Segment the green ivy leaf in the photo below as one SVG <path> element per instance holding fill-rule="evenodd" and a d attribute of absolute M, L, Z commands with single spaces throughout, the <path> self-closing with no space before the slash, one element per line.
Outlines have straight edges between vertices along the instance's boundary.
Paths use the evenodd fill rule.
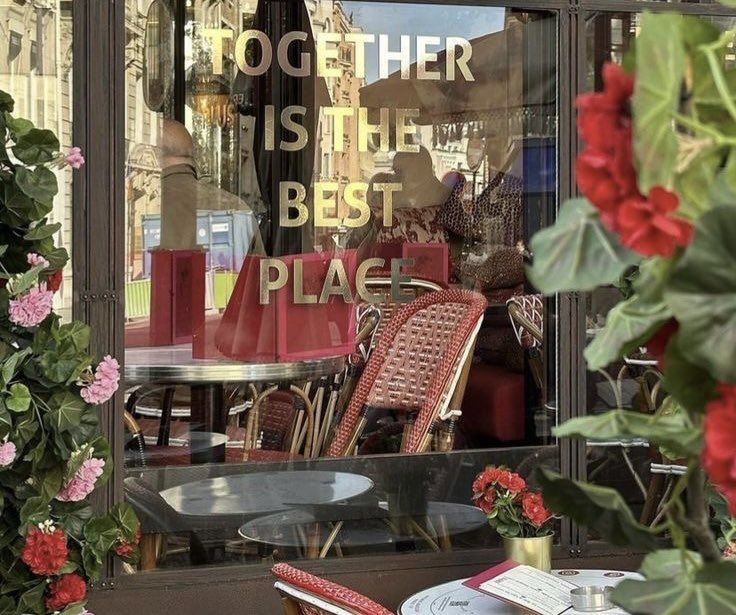
<path fill-rule="evenodd" d="M 686 57 L 682 31 L 682 17 L 675 13 L 645 13 L 641 17 L 641 33 L 637 40 L 637 79 L 632 104 L 634 127 L 634 151 L 637 164 L 639 187 L 645 196 L 656 185 L 672 188 L 679 148 L 678 141 L 672 126 L 672 116 L 678 109 L 686 62 Z"/>
<path fill-rule="evenodd" d="M 695 573 L 694 578 L 680 577 L 676 579 L 666 579 L 641 581 L 625 580 L 614 589 L 612 596 L 613 601 L 631 613 L 646 615 L 719 615 L 736 614 L 736 564 L 725 561 L 719 563 L 707 564 Z"/>
<path fill-rule="evenodd" d="M 12 292 L 16 295 L 20 295 L 29 289 L 37 283 L 40 272 L 45 268 L 39 264 L 24 272 L 7 285 L 9 289 L 12 284 Z"/>
<path fill-rule="evenodd" d="M 603 540 L 617 546 L 634 546 L 645 551 L 654 551 L 657 546 L 657 541 L 651 531 L 637 522 L 628 506 L 617 490 L 583 482 L 572 481 L 539 466 L 535 475 L 542 488 L 544 500 L 553 511 L 566 516 L 600 534 Z"/>
<path fill-rule="evenodd" d="M 642 562 L 639 572 L 649 580 L 667 579 L 671 580 L 684 575 L 688 572 L 683 566 L 683 553 L 678 549 L 666 549 L 647 554 Z M 701 558 L 700 554 L 690 551 L 687 552 L 690 560 L 700 566 Z"/>
<path fill-rule="evenodd" d="M 93 579 L 99 578 L 103 562 L 119 537 L 119 530 L 114 520 L 108 516 L 93 518 L 85 525 L 84 534 L 86 541 L 82 549 L 83 565 L 88 576 Z"/>
<path fill-rule="evenodd" d="M 26 412 L 30 406 L 31 400 L 30 391 L 26 385 L 19 383 L 15 383 L 11 385 L 9 390 L 10 394 L 5 402 L 8 409 L 14 412 Z"/>
<path fill-rule="evenodd" d="M 0 436 L 4 436 L 9 432 L 12 427 L 12 418 L 7 408 L 4 400 L 0 398 Z"/>
<path fill-rule="evenodd" d="M 51 270 L 62 270 L 69 260 L 69 256 L 67 250 L 64 248 L 55 248 L 49 251 L 41 250 L 40 254 L 49 261 Z"/>
<path fill-rule="evenodd" d="M 62 502 L 54 501 L 54 513 L 59 517 L 61 522 L 64 527 L 66 532 L 74 536 L 78 539 L 83 538 L 84 525 L 92 518 L 93 514 L 91 506 L 86 502 Z"/>
<path fill-rule="evenodd" d="M 584 354 L 590 370 L 602 369 L 631 351 L 646 343 L 659 328 L 673 316 L 664 301 L 649 302 L 636 293 L 630 298 L 618 304 L 609 312 L 604 329 L 597 334 L 585 350 Z"/>
<path fill-rule="evenodd" d="M 16 118 L 6 111 L 4 116 L 6 125 L 15 140 L 32 129 L 34 125 L 32 121 L 22 118 Z"/>
<path fill-rule="evenodd" d="M 685 408 L 690 412 L 697 413 L 703 412 L 708 401 L 714 398 L 716 391 L 716 382 L 707 370 L 700 365 L 689 362 L 680 350 L 679 343 L 679 334 L 675 334 L 668 343 L 665 354 L 665 361 L 666 369 L 664 375 L 663 385 L 666 391 L 671 395 Z"/>
<path fill-rule="evenodd" d="M 575 418 L 567 421 L 553 430 L 556 437 L 573 437 L 591 440 L 604 440 L 642 438 L 652 443 L 666 447 L 678 457 L 682 456 L 693 457 L 698 455 L 702 447 L 702 433 L 691 425 L 684 414 L 675 414 L 668 416 L 651 415 L 639 412 L 622 410 L 614 410 L 601 414 Z"/>
<path fill-rule="evenodd" d="M 56 176 L 52 171 L 45 167 L 40 166 L 32 170 L 22 167 L 18 167 L 15 174 L 15 180 L 17 185 L 24 194 L 36 201 L 47 202 L 51 202 L 58 192 L 58 184 Z M 40 239 L 44 236 L 39 237 L 33 237 L 33 239 Z M 25 239 L 29 239 L 27 235 Z"/>
<path fill-rule="evenodd" d="M 14 108 L 14 100 L 11 95 L 6 92 L 0 90 L 0 112 L 13 112 Z"/>
<path fill-rule="evenodd" d="M 61 391 L 53 395 L 48 401 L 48 405 L 51 410 L 47 414 L 45 418 L 47 425 L 58 433 L 63 433 L 74 429 L 79 426 L 82 414 L 86 407 L 85 403 L 79 396 L 67 391 Z"/>
<path fill-rule="evenodd" d="M 680 325 L 677 338 L 679 350 L 688 361 L 707 369 L 717 380 L 736 383 L 736 206 L 716 208 L 702 216 L 696 223 L 693 241 L 675 268 L 665 290 L 665 297 Z"/>
<path fill-rule="evenodd" d="M 90 327 L 79 321 L 75 321 L 61 326 L 56 334 L 57 339 L 60 341 L 70 340 L 77 351 L 84 351 L 89 347 L 91 332 Z"/>
<path fill-rule="evenodd" d="M 36 479 L 41 496 L 47 501 L 51 501 L 58 494 L 62 487 L 64 478 L 64 470 L 63 465 L 59 464 L 43 473 L 39 473 Z"/>
<path fill-rule="evenodd" d="M 526 268 L 530 282 L 543 293 L 550 294 L 574 290 L 591 290 L 601 285 L 613 283 L 632 265 L 640 261 L 640 257 L 622 246 L 614 235 L 604 228 L 596 209 L 584 199 L 574 199 L 563 204 L 555 224 L 535 234 L 529 245 L 534 256 L 533 266 Z"/>
<path fill-rule="evenodd" d="M 21 615 L 27 615 L 31 614 L 38 615 L 42 615 L 46 614 L 45 597 L 46 584 L 45 580 L 41 580 L 30 589 L 21 594 L 18 604 L 18 608 L 16 612 Z"/>
<path fill-rule="evenodd" d="M 687 218 L 694 220 L 710 209 L 712 205 L 708 195 L 711 190 L 723 161 L 722 151 L 718 148 L 712 147 L 700 153 L 675 180 L 675 188 L 681 200 L 678 213 Z"/>
<path fill-rule="evenodd" d="M 115 522 L 118 527 L 122 529 L 125 534 L 129 539 L 134 537 L 139 526 L 139 520 L 133 508 L 128 503 L 122 502 L 113 506 L 108 514 L 111 519 Z"/>
<path fill-rule="evenodd" d="M 727 160 L 725 166 L 718 171 L 708 192 L 713 207 L 726 206 L 733 206 L 736 202 L 736 151 L 732 151 Z"/>
<path fill-rule="evenodd" d="M 26 500 L 21 509 L 20 516 L 21 525 L 19 529 L 20 535 L 24 536 L 27 532 L 29 526 L 36 525 L 45 521 L 49 518 L 50 507 L 47 500 L 40 496 L 34 496 Z"/>
<path fill-rule="evenodd" d="M 33 165 L 46 163 L 53 160 L 60 149 L 60 145 L 58 140 L 52 130 L 33 128 L 18 138 L 15 145 L 12 149 L 17 159 L 26 164 Z"/>
<path fill-rule="evenodd" d="M 2 368 L 0 370 L 0 375 L 2 378 L 4 388 L 13 379 L 17 371 L 25 360 L 32 352 L 31 348 L 27 348 L 23 350 L 10 355 L 2 364 Z"/>
<path fill-rule="evenodd" d="M 53 224 L 45 224 L 37 226 L 30 230 L 24 237 L 25 240 L 30 241 L 38 241 L 54 235 L 60 230 L 62 225 L 58 222 Z"/>

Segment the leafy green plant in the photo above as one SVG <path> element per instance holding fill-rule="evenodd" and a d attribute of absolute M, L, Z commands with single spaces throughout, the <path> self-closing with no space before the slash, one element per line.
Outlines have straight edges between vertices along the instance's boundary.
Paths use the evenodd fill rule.
<path fill-rule="evenodd" d="M 113 469 L 109 445 L 98 433 L 99 405 L 111 397 L 119 383 L 118 363 L 108 356 L 95 367 L 89 354 L 90 328 L 80 322 L 63 323 L 53 311 L 54 292 L 59 289 L 68 254 L 53 241 L 61 226 L 47 222 L 59 186 L 53 168 L 82 166 L 83 157 L 77 148 L 64 155 L 53 132 L 36 128 L 30 121 L 13 116 L 13 98 L 0 91 L 0 307 L 0 615 L 62 613 L 66 615 L 84 614 L 88 581 L 99 578 L 103 563 L 112 551 L 134 564 L 138 556 L 139 524 L 131 508 L 124 504 L 115 505 L 105 516 L 95 516 L 88 495 L 107 481 Z"/>
<path fill-rule="evenodd" d="M 736 72 L 727 59 L 736 38 L 736 31 L 723 32 L 702 20 L 669 12 L 643 15 L 635 51 L 625 62 L 626 69 L 610 64 L 604 70 L 605 91 L 583 95 L 578 102 L 580 135 L 586 146 L 577 160 L 578 185 L 585 198 L 563 204 L 557 224 L 532 238 L 534 260 L 528 276 L 542 292 L 589 291 L 627 276 L 626 298 L 610 311 L 606 325 L 584 352 L 590 369 L 599 370 L 644 345 L 656 357 L 663 375 L 664 401 L 652 415 L 620 408 L 604 414 L 575 419 L 557 428 L 556 435 L 587 440 L 644 438 L 666 454 L 682 459 L 687 468 L 662 503 L 661 517 L 652 528 L 639 524 L 618 491 L 571 480 L 540 469 L 539 476 L 545 499 L 554 511 L 570 516 L 615 545 L 630 545 L 649 552 L 641 569 L 647 581 L 624 581 L 614 591 L 614 600 L 632 614 L 736 614 L 736 563 L 730 561 L 736 529 L 736 477 L 732 471 L 736 450 Z M 707 498 L 709 477 L 719 496 Z"/>

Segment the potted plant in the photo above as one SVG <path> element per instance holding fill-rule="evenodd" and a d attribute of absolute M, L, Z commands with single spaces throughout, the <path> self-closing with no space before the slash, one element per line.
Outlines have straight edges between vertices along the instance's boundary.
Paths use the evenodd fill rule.
<path fill-rule="evenodd" d="M 528 489 L 526 482 L 519 474 L 510 471 L 503 467 L 487 466 L 476 478 L 473 484 L 473 503 L 486 514 L 489 524 L 502 537 L 507 557 L 521 564 L 526 564 L 545 571 L 551 571 L 551 551 L 553 540 L 553 515 L 545 505 L 541 494 Z"/>
<path fill-rule="evenodd" d="M 571 420 L 554 430 L 557 436 L 587 440 L 644 438 L 672 458 L 681 458 L 686 468 L 660 502 L 660 518 L 651 526 L 640 524 L 617 490 L 568 479 L 542 469 L 537 473 L 548 505 L 559 514 L 567 515 L 614 545 L 631 546 L 646 553 L 641 569 L 646 581 L 624 580 L 613 592 L 613 601 L 631 613 L 652 615 L 736 613 L 736 563 L 723 556 L 733 553 L 733 522 L 722 517 L 736 514 L 736 187 L 736 72 L 728 63 L 736 35 L 697 18 L 668 12 L 643 14 L 636 46 L 621 65 L 609 64 L 603 69 L 604 91 L 581 96 L 578 101 L 578 129 L 584 147 L 576 162 L 578 186 L 584 197 L 563 204 L 555 225 L 532 238 L 533 265 L 528 269 L 529 280 L 544 293 L 591 291 L 633 271 L 631 290 L 608 314 L 605 325 L 584 351 L 589 369 L 597 371 L 643 345 L 657 360 L 666 396 L 653 413 L 620 409 Z M 736 7 L 736 0 L 722 2 Z"/>
<path fill-rule="evenodd" d="M 85 160 L 78 147 L 62 154 L 56 135 L 12 114 L 15 102 L 8 94 L 0 91 L 0 613 L 30 615 L 57 613 L 64 615 L 90 615 L 86 609 L 88 584 L 100 577 L 105 560 L 112 552 L 131 565 L 137 561 L 140 532 L 137 517 L 127 504 L 114 505 L 105 515 L 96 515 L 90 504 L 90 494 L 105 483 L 113 471 L 109 444 L 99 433 L 99 405 L 108 401 L 117 390 L 120 376 L 118 362 L 108 356 L 96 364 L 88 353 L 91 329 L 80 321 L 63 322 L 53 310 L 54 296 L 62 283 L 62 271 L 69 258 L 65 249 L 55 246 L 54 238 L 62 225 L 47 222 L 58 188 L 55 170 L 66 166 L 79 169 Z"/>

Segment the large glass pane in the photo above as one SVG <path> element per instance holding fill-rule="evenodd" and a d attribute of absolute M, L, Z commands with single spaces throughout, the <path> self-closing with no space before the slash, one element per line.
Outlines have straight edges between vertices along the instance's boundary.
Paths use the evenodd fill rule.
<path fill-rule="evenodd" d="M 15 100 L 14 116 L 30 119 L 37 127 L 53 130 L 58 137 L 63 152 L 72 148 L 72 2 L 53 0 L 41 3 L 30 0 L 2 0 L 0 4 L 3 25 L 0 29 L 0 89 L 9 93 Z M 54 200 L 53 209 L 49 216 L 49 222 L 62 224 L 55 238 L 56 246 L 66 248 L 71 254 L 72 228 L 72 167 L 55 170 L 60 190 Z M 63 283 L 54 297 L 55 311 L 68 321 L 71 317 L 73 290 L 70 263 L 64 271 Z"/>
<path fill-rule="evenodd" d="M 623 494 L 635 513 L 643 523 L 650 524 L 660 519 L 663 514 L 660 505 L 664 494 L 671 485 L 673 475 L 680 474 L 686 469 L 643 440 L 617 440 L 605 442 L 588 442 L 585 455 L 588 478 L 591 482 L 615 488 Z M 661 375 L 653 358 L 642 348 L 604 370 L 586 373 L 587 390 L 585 411 L 589 414 L 596 414 L 619 408 L 651 413 L 661 405 L 664 395 L 660 385 Z M 586 19 L 587 37 L 587 88 L 602 89 L 601 74 L 604 63 L 611 61 L 621 62 L 638 34 L 640 15 L 633 13 L 602 12 L 589 14 Z M 604 328 L 609 310 L 626 296 L 637 273 L 633 267 L 615 286 L 598 289 L 586 296 L 586 335 L 589 342 Z M 709 17 L 710 22 L 724 30 L 732 28 L 736 17 Z M 727 57 L 731 63 L 736 62 L 736 56 L 731 52 Z"/>
<path fill-rule="evenodd" d="M 470 498 L 472 479 L 487 464 L 504 464 L 528 476 L 539 463 L 559 464 L 551 433 L 556 417 L 555 301 L 543 302 L 525 280 L 523 264 L 529 237 L 553 220 L 557 195 L 557 23 L 555 14 L 478 6 L 344 1 L 270 2 L 191 0 L 181 4 L 147 0 L 127 0 L 127 11 L 126 389 L 127 393 L 126 494 L 143 518 L 144 569 L 414 551 L 482 548 L 501 544 Z"/>

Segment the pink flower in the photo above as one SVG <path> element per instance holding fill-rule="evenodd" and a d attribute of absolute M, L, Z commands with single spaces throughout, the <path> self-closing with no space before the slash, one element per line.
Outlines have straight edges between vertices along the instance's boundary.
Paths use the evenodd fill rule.
<path fill-rule="evenodd" d="M 94 374 L 94 381 L 82 388 L 81 393 L 82 398 L 89 404 L 102 404 L 111 398 L 118 388 L 120 377 L 120 366 L 116 359 L 106 355 L 97 367 Z"/>
<path fill-rule="evenodd" d="M 17 451 L 16 446 L 12 441 L 8 441 L 0 444 L 0 468 L 8 466 L 14 462 Z"/>
<path fill-rule="evenodd" d="M 38 254 L 34 253 L 27 253 L 27 263 L 33 267 L 38 266 L 42 266 L 47 269 L 50 265 L 48 260 Z"/>
<path fill-rule="evenodd" d="M 75 169 L 79 169 L 85 164 L 85 160 L 79 147 L 72 147 L 69 152 L 65 159 L 68 165 Z"/>
<path fill-rule="evenodd" d="M 12 322 L 20 326 L 28 328 L 36 326 L 42 322 L 52 311 L 53 299 L 53 292 L 47 290 L 45 283 L 40 283 L 38 287 L 32 288 L 28 291 L 15 299 L 11 299 L 9 303 L 9 317 Z"/>
<path fill-rule="evenodd" d="M 84 461 L 82 465 L 75 474 L 63 487 L 56 497 L 57 500 L 71 502 L 77 502 L 85 499 L 93 490 L 98 477 L 102 475 L 105 463 L 104 459 L 99 459 L 93 457 Z"/>

